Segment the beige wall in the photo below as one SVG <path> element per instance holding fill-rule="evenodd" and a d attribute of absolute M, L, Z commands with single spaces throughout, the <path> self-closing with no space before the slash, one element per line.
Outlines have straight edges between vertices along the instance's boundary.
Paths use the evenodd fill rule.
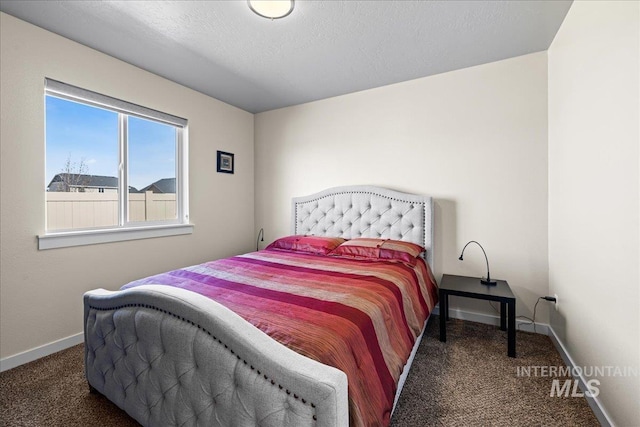
<path fill-rule="evenodd" d="M 435 252 L 435 274 L 439 278 L 442 273 L 477 275 L 487 273 L 480 248 L 470 246 L 463 262 L 457 261 L 460 251 L 467 240 L 479 240 L 488 252 L 493 277 L 507 279 L 518 298 L 517 313 L 531 316 L 536 297 L 548 293 L 547 228 L 547 55 L 543 52 L 260 114 L 255 117 L 255 155 L 256 227 L 265 227 L 266 241 L 289 233 L 290 199 L 332 186 L 370 184 L 434 196 L 436 205 Z M 452 298 L 452 305 L 489 314 L 496 314 L 486 302 L 471 302 Z M 547 322 L 545 308 L 538 309 L 538 320 Z"/>
<path fill-rule="evenodd" d="M 552 311 L 551 324 L 578 366 L 639 366 L 640 357 L 639 194 L 639 91 L 640 7 L 638 2 L 618 2 L 574 2 L 549 50 L 549 257 L 550 291 L 559 295 L 558 313 Z M 617 425 L 637 425 L 640 421 L 640 377 L 602 377 L 599 398 Z"/>
<path fill-rule="evenodd" d="M 254 218 L 253 115 L 181 86 L 0 12 L 0 141 L 1 145 L 0 238 L 0 357 L 5 357 L 82 332 L 82 293 L 98 287 L 116 289 L 128 281 L 162 271 L 251 250 L 255 241 Z M 190 211 L 195 233 L 188 235 L 41 251 L 37 250 L 36 235 L 43 233 L 45 224 L 44 113 L 43 98 L 45 77 L 51 78 L 189 119 Z M 216 150 L 235 152 L 236 170 L 234 175 L 216 173 Z"/>

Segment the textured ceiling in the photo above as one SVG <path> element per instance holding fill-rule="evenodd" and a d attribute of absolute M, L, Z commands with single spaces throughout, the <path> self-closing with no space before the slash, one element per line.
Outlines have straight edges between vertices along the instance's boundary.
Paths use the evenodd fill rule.
<path fill-rule="evenodd" d="M 307 102 L 545 50 L 549 47 L 572 2 L 555 0 L 549 1 L 297 1 L 294 12 L 284 19 L 271 21 L 251 13 L 246 1 L 30 1 L 0 1 L 0 10 L 186 86 L 253 113 Z"/>

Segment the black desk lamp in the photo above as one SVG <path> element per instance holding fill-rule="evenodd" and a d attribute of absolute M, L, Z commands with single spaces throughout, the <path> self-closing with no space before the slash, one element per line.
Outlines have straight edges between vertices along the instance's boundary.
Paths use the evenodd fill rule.
<path fill-rule="evenodd" d="M 259 242 L 264 242 L 264 230 L 262 227 L 259 231 L 256 243 L 256 251 L 260 250 L 259 249 Z"/>
<path fill-rule="evenodd" d="M 476 243 L 482 250 L 484 254 L 487 266 L 487 277 L 485 281 L 485 279 L 481 279 L 481 284 L 489 286 L 493 286 L 497 285 L 497 282 L 491 280 L 490 275 L 488 259 L 485 251 L 483 247 L 476 241 L 469 241 L 464 247 L 459 258 L 459 260 L 463 261 L 463 256 L 465 248 L 471 243 Z"/>

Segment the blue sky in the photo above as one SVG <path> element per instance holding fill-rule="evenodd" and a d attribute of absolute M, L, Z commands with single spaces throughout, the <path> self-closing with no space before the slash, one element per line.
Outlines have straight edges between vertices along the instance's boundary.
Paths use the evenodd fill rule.
<path fill-rule="evenodd" d="M 68 159 L 77 166 L 82 160 L 87 168 L 86 174 L 118 177 L 118 113 L 46 95 L 46 186 L 56 174 L 63 172 Z M 128 125 L 129 135 L 129 185 L 140 189 L 162 178 L 175 178 L 176 133 L 174 127 L 160 123 L 130 116 Z"/>

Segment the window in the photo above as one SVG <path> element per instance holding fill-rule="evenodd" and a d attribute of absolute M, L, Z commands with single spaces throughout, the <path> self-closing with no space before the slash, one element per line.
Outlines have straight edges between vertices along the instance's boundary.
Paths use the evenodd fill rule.
<path fill-rule="evenodd" d="M 45 87 L 46 174 L 46 234 L 39 237 L 39 249 L 157 236 L 189 233 L 192 229 L 188 225 L 186 131 L 187 120 L 46 78 Z"/>

